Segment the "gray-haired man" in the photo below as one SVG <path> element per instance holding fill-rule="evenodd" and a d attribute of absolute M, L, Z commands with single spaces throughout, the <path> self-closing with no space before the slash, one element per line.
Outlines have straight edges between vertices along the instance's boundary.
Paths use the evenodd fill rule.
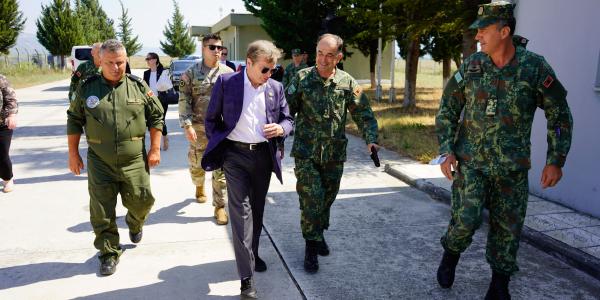
<path fill-rule="evenodd" d="M 115 209 L 118 193 L 128 211 L 126 218 L 130 238 L 133 243 L 138 243 L 142 237 L 142 227 L 154 202 L 150 187 L 149 168 L 159 165 L 161 132 L 164 124 L 162 118 L 163 110 L 159 101 L 142 79 L 129 74 L 125 75 L 127 55 L 124 46 L 117 40 L 108 40 L 101 46 L 102 73 L 85 79 L 76 91 L 68 111 L 67 129 L 69 153 L 69 168 L 74 175 L 79 175 L 84 166 L 78 148 L 81 135 L 85 131 L 88 148 L 87 160 L 88 164 L 88 188 L 90 196 L 90 220 L 96 236 L 94 245 L 100 252 L 100 275 L 110 275 L 114 273 L 122 251 L 120 245 Z M 144 139 L 147 126 L 150 131 L 150 151 L 146 154 Z"/>

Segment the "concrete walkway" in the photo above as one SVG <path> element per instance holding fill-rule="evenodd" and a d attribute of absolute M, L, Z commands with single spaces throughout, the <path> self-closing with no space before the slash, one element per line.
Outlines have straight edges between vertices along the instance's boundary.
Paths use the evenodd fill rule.
<path fill-rule="evenodd" d="M 129 242 L 123 218 L 126 210 L 117 205 L 122 243 L 126 249 L 115 275 L 101 278 L 97 274 L 98 265 L 89 218 L 86 174 L 75 177 L 68 172 L 65 129 L 67 80 L 17 91 L 20 103 L 19 128 L 15 133 L 11 150 L 17 186 L 14 192 L 0 195 L 0 299 L 64 299 L 81 298 L 104 299 L 238 299 L 239 289 L 229 228 L 215 225 L 211 205 L 195 203 L 186 163 L 187 142 L 177 125 L 177 109 L 172 105 L 167 116 L 171 139 L 171 148 L 162 154 L 161 166 L 152 170 L 152 188 L 157 200 L 144 231 L 144 240 L 136 246 Z M 303 271 L 304 242 L 300 234 L 298 201 L 292 160 L 288 157 L 284 160 L 284 186 L 273 178 L 265 210 L 265 228 L 261 242 L 260 254 L 269 267 L 268 272 L 256 274 L 257 288 L 262 299 L 481 299 L 487 290 L 490 274 L 484 255 L 486 227 L 482 227 L 460 262 L 455 286 L 450 290 L 443 290 L 436 284 L 435 271 L 441 257 L 439 239 L 447 224 L 449 216 L 448 206 L 373 166 L 361 140 L 351 137 L 341 190 L 332 210 L 331 226 L 326 235 L 332 255 L 320 258 L 321 270 L 310 276 Z M 600 293 L 600 281 L 523 242 L 519 252 L 520 273 L 511 282 L 513 299 L 596 299 Z M 400 165 L 412 162 L 384 149 L 381 153 L 382 164 Z M 290 138 L 286 143 L 286 150 L 292 148 Z"/>

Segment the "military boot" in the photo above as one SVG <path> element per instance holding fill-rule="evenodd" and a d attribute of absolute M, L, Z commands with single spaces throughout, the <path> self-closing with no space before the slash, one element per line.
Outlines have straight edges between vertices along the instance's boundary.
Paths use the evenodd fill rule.
<path fill-rule="evenodd" d="M 328 256 L 330 252 L 328 245 L 325 240 L 324 237 L 323 239 L 319 244 L 318 254 L 322 256 Z"/>
<path fill-rule="evenodd" d="M 101 259 L 100 268 L 100 274 L 104 276 L 113 275 L 116 271 L 116 267 L 119 262 L 119 258 L 116 256 L 110 255 Z"/>
<path fill-rule="evenodd" d="M 228 216 L 224 208 L 222 206 L 221 208 L 215 207 L 214 214 L 214 216 L 218 225 L 226 225 L 228 222 Z"/>
<path fill-rule="evenodd" d="M 318 260 L 319 242 L 318 241 L 306 240 L 305 253 L 304 268 L 306 272 L 311 273 L 315 273 L 317 272 L 319 268 Z"/>
<path fill-rule="evenodd" d="M 195 195 L 197 202 L 201 203 L 205 203 L 207 200 L 207 198 L 204 192 L 204 187 L 202 186 L 196 186 L 196 190 Z"/>
<path fill-rule="evenodd" d="M 439 285 L 443 288 L 448 288 L 452 287 L 455 277 L 455 270 L 461 254 L 454 254 L 446 250 L 445 249 L 442 260 L 437 271 L 437 278 Z"/>
<path fill-rule="evenodd" d="M 511 298 L 509 291 L 509 286 L 510 276 L 502 274 L 495 272 L 493 272 L 491 281 L 487 292 L 484 300 L 510 300 Z"/>

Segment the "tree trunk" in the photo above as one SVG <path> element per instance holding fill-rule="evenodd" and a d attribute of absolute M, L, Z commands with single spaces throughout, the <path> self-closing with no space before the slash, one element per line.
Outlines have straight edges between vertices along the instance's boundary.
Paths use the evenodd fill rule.
<path fill-rule="evenodd" d="M 462 52 L 463 56 L 463 60 L 470 56 L 472 54 L 476 52 L 477 48 L 477 43 L 475 39 L 476 32 L 474 30 L 466 29 L 465 29 L 463 33 Z"/>
<path fill-rule="evenodd" d="M 414 107 L 416 104 L 416 83 L 418 67 L 418 62 L 420 51 L 420 38 L 417 36 L 411 40 L 408 45 L 406 61 L 405 72 L 405 83 L 404 96 L 403 107 Z"/>
<path fill-rule="evenodd" d="M 64 70 L 65 66 L 65 55 L 60 55 L 60 68 Z"/>
<path fill-rule="evenodd" d="M 451 65 L 452 61 L 451 58 L 444 58 L 443 61 L 443 87 L 445 87 L 447 83 L 450 78 L 451 74 Z"/>
<path fill-rule="evenodd" d="M 377 58 L 378 52 L 377 50 L 378 48 L 376 43 L 375 48 L 371 47 L 370 46 L 369 65 L 371 84 L 371 88 L 376 88 L 376 77 L 375 71 L 377 62 Z"/>

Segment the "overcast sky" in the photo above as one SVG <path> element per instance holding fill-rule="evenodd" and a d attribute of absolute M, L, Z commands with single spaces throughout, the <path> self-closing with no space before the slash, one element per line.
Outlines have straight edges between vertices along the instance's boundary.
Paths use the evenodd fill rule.
<path fill-rule="evenodd" d="M 123 4 L 129 12 L 129 17 L 132 18 L 133 32 L 139 36 L 139 41 L 146 47 L 159 47 L 160 40 L 164 40 L 163 30 L 172 16 L 174 9 L 173 2 L 168 0 L 123 0 Z M 247 12 L 245 8 L 242 0 L 178 0 L 179 5 L 186 22 L 190 25 L 211 26 L 228 14 L 233 8 L 236 13 Z M 35 34 L 37 30 L 35 22 L 40 16 L 41 10 L 41 5 L 48 5 L 53 0 L 19 0 L 19 6 L 27 19 L 23 32 Z M 119 21 L 118 19 L 121 14 L 121 8 L 118 0 L 98 0 L 103 9 L 115 22 L 115 28 Z"/>

